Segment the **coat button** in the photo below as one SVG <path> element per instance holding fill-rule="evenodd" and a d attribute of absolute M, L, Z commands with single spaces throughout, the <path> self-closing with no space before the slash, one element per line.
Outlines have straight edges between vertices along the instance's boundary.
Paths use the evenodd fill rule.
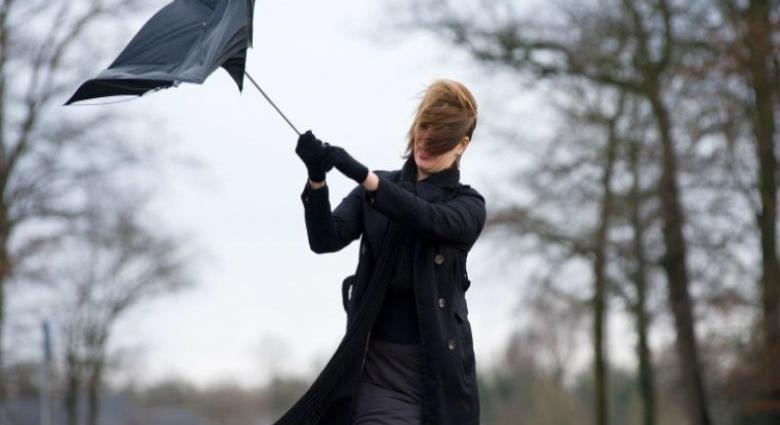
<path fill-rule="evenodd" d="M 440 308 L 444 308 L 445 306 L 445 299 L 443 298 L 439 298 L 438 300 L 438 304 Z"/>
<path fill-rule="evenodd" d="M 455 340 L 451 339 L 448 342 L 448 347 L 450 350 L 454 350 L 455 348 Z"/>
<path fill-rule="evenodd" d="M 444 259 L 443 255 L 439 254 L 437 254 L 434 260 L 437 265 L 439 265 L 443 263 Z"/>

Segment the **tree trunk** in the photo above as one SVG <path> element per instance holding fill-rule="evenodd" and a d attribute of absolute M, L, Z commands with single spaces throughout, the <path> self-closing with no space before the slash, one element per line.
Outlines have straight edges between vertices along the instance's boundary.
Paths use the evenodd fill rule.
<path fill-rule="evenodd" d="M 66 356 L 66 380 L 67 380 L 64 397 L 64 401 L 66 414 L 66 425 L 78 425 L 78 407 L 80 380 L 80 373 L 78 359 L 75 353 L 69 350 Z"/>
<path fill-rule="evenodd" d="M 609 421 L 608 378 L 608 362 L 606 354 L 605 331 L 607 327 L 607 309 L 606 270 L 608 243 L 609 219 L 612 207 L 612 199 L 611 182 L 616 154 L 617 140 L 615 133 L 615 122 L 611 121 L 609 125 L 609 131 L 604 173 L 602 180 L 603 197 L 601 207 L 599 225 L 596 236 L 594 269 L 595 279 L 594 302 L 594 350 L 595 400 L 596 425 L 608 425 Z"/>
<path fill-rule="evenodd" d="M 8 43 L 7 36 L 7 24 L 8 10 L 10 6 L 10 1 L 4 1 L 0 7 L 0 153 L 5 147 L 5 111 L 6 107 L 5 102 L 6 98 L 5 93 L 5 67 Z M 5 314 L 5 280 L 4 276 L 0 278 L 0 413 L 2 413 L 6 397 L 4 369 L 5 361 L 3 348 L 4 344 Z"/>
<path fill-rule="evenodd" d="M 99 399 L 103 368 L 105 360 L 101 356 L 92 362 L 92 368 L 90 372 L 90 377 L 88 383 L 87 394 L 87 425 L 97 425 L 99 417 L 100 403 Z"/>
<path fill-rule="evenodd" d="M 638 340 L 637 345 L 637 355 L 639 363 L 639 388 L 643 406 L 642 425 L 655 425 L 656 420 L 653 371 L 651 355 L 648 344 L 648 335 L 649 321 L 646 304 L 647 272 L 647 258 L 644 247 L 644 228 L 640 213 L 642 204 L 640 172 L 639 168 L 640 162 L 640 143 L 630 143 L 630 164 L 633 180 L 631 192 L 631 221 L 634 232 L 633 244 L 637 267 L 635 272 L 634 279 L 637 294 L 637 298 L 634 310 Z"/>
<path fill-rule="evenodd" d="M 759 165 L 758 176 L 758 185 L 760 193 L 761 209 L 758 219 L 761 235 L 762 264 L 763 268 L 762 282 L 763 330 L 767 346 L 774 346 L 780 339 L 780 321 L 778 317 L 780 276 L 778 269 L 776 241 L 777 199 L 776 172 L 776 157 L 774 147 L 775 123 L 770 66 L 771 50 L 771 32 L 769 16 L 769 5 L 767 0 L 752 0 L 748 9 L 748 29 L 746 42 L 749 52 L 749 78 L 755 101 L 755 109 L 753 124 L 757 147 L 756 152 Z"/>
<path fill-rule="evenodd" d="M 761 372 L 770 384 L 766 389 L 761 391 L 767 406 L 778 405 L 780 401 L 780 385 L 775 384 L 780 378 L 776 356 L 780 349 L 780 269 L 778 265 L 776 236 L 777 228 L 777 161 L 774 144 L 776 130 L 773 98 L 774 84 L 772 73 L 772 31 L 770 17 L 770 5 L 768 0 L 751 0 L 746 10 L 745 39 L 748 55 L 748 80 L 753 92 L 753 126 L 756 143 L 756 151 L 758 166 L 758 187 L 760 196 L 761 210 L 757 215 L 758 226 L 760 230 L 762 263 L 761 290 L 761 301 L 763 317 L 762 324 L 764 339 L 765 368 Z M 765 423 L 780 424 L 780 409 L 768 407 L 764 417 Z"/>
<path fill-rule="evenodd" d="M 676 333 L 676 343 L 682 376 L 682 383 L 687 393 L 688 411 L 693 425 L 708 425 L 712 423 L 709 415 L 694 325 L 693 306 L 689 291 L 689 279 L 687 267 L 687 249 L 683 233 L 684 215 L 680 204 L 676 160 L 669 116 L 661 97 L 657 82 L 652 82 L 649 86 L 646 94 L 655 118 L 662 148 L 662 170 L 659 188 L 663 220 L 663 237 L 666 250 L 662 261 L 669 287 L 669 302 L 673 314 Z"/>

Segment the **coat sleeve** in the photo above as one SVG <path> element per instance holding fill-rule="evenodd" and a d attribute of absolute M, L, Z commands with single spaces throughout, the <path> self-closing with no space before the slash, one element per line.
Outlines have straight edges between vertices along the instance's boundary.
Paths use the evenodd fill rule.
<path fill-rule="evenodd" d="M 363 205 L 363 186 L 357 185 L 332 212 L 329 197 L 329 189 L 327 184 L 319 189 L 312 189 L 307 181 L 301 196 L 303 204 L 308 239 L 311 250 L 316 253 L 326 253 L 339 251 L 361 235 L 363 224 Z"/>
<path fill-rule="evenodd" d="M 485 224 L 486 218 L 485 200 L 483 196 L 474 189 L 469 187 L 462 189 L 454 199 L 444 202 L 429 202 L 404 189 L 380 174 L 377 190 L 364 192 L 369 204 L 393 220 L 417 232 L 421 237 L 434 242 L 444 242 L 460 244 L 469 249 L 475 243 Z"/>

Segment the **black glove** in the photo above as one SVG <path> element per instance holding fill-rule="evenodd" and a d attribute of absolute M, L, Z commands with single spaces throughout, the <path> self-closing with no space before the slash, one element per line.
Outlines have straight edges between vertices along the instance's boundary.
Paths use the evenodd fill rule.
<path fill-rule="evenodd" d="M 304 163 L 307 169 L 309 179 L 316 182 L 321 182 L 325 180 L 326 172 L 330 170 L 332 166 L 327 168 L 323 167 L 323 160 L 326 152 L 325 147 L 328 143 L 324 143 L 315 137 L 310 129 L 299 136 L 295 150 L 296 153 Z"/>
<path fill-rule="evenodd" d="M 367 167 L 353 158 L 341 147 L 325 143 L 324 146 L 325 153 L 323 161 L 323 167 L 328 170 L 335 166 L 341 172 L 346 176 L 354 180 L 359 184 L 363 183 L 368 175 L 369 171 Z"/>

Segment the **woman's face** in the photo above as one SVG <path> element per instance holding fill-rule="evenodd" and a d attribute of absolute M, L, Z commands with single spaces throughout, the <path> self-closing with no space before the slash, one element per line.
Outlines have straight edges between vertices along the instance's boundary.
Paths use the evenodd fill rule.
<path fill-rule="evenodd" d="M 451 166 L 456 159 L 457 154 L 462 153 L 465 149 L 468 142 L 468 138 L 464 138 L 461 142 L 450 150 L 439 155 L 433 155 L 425 151 L 425 146 L 426 130 L 421 130 L 415 135 L 414 152 L 414 157 L 417 168 L 424 176 L 443 170 Z"/>

